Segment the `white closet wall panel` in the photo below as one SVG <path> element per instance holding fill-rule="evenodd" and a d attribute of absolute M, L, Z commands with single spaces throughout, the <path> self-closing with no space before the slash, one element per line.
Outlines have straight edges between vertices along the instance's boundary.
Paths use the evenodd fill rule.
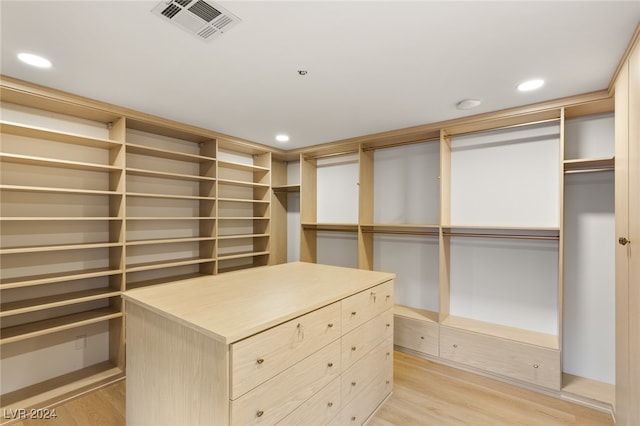
<path fill-rule="evenodd" d="M 357 154 L 353 155 L 317 159 L 317 223 L 358 223 L 358 199 L 359 163 Z"/>
<path fill-rule="evenodd" d="M 509 129 L 453 137 L 451 143 L 451 225 L 456 226 L 521 227 L 559 227 L 560 201 L 559 191 L 560 175 L 560 147 L 559 124 L 554 122 Z"/>
<path fill-rule="evenodd" d="M 569 119 L 565 120 L 565 159 L 580 159 L 614 157 L 614 146 L 613 142 L 614 128 L 614 117 L 613 113 L 607 113 Z"/>
<path fill-rule="evenodd" d="M 558 334 L 557 294 L 558 290 L 558 246 L 556 241 L 520 240 L 513 240 L 472 237 L 451 237 L 450 272 L 450 314 L 457 316 L 554 335 Z"/>
<path fill-rule="evenodd" d="M 287 262 L 294 262 L 300 260 L 300 193 L 288 193 L 287 196 Z"/>
<path fill-rule="evenodd" d="M 394 288 L 394 303 L 401 305 L 437 312 L 439 307 L 438 237 L 378 235 L 374 235 L 374 270 L 395 273 L 396 277 Z"/>
<path fill-rule="evenodd" d="M 374 160 L 374 223 L 403 224 L 439 224 L 440 172 L 439 143 L 421 143 L 402 147 L 376 150 Z"/>
<path fill-rule="evenodd" d="M 615 379 L 615 256 L 614 177 L 612 171 L 566 176 L 565 181 L 565 237 L 563 333 L 563 371 L 578 376 L 613 384 Z"/>
<path fill-rule="evenodd" d="M 357 247 L 357 233 L 335 232 L 317 231 L 317 263 L 322 264 L 354 268 L 358 268 Z"/>

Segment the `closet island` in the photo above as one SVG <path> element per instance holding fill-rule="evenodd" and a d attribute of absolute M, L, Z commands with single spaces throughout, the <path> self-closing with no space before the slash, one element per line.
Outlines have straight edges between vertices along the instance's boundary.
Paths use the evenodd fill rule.
<path fill-rule="evenodd" d="M 158 424 L 309 424 L 362 425 L 391 394 L 393 383 L 393 290 L 394 274 L 307 263 L 297 262 L 272 266 L 266 266 L 214 276 L 193 278 L 156 286 L 131 290 L 124 293 L 127 337 L 126 354 L 128 366 L 126 398 L 127 425 Z"/>

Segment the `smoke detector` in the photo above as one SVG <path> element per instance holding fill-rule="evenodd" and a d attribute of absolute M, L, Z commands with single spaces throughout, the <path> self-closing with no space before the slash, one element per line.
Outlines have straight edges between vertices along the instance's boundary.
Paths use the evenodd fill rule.
<path fill-rule="evenodd" d="M 224 8 L 210 1 L 198 0 L 166 0 L 159 3 L 152 9 L 152 13 L 174 24 L 201 39 L 207 41 L 211 40 L 230 29 L 241 20 L 236 16 Z"/>

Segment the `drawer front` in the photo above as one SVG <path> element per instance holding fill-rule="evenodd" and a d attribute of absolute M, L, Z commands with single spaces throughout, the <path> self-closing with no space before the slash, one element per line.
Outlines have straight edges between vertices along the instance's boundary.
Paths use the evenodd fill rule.
<path fill-rule="evenodd" d="M 280 421 L 278 424 L 283 426 L 302 425 L 312 425 L 323 426 L 328 425 L 339 419 L 338 415 L 341 409 L 340 386 L 340 378 L 335 378 L 332 382 L 308 400 L 302 404 L 290 414 Z"/>
<path fill-rule="evenodd" d="M 338 302 L 307 314 L 231 345 L 231 399 L 235 399 L 272 377 L 333 341 L 341 337 L 341 306 Z"/>
<path fill-rule="evenodd" d="M 398 346 L 435 356 L 439 356 L 439 325 L 437 324 L 399 316 L 395 316 L 394 321 L 394 344 Z"/>
<path fill-rule="evenodd" d="M 440 356 L 444 358 L 491 372 L 559 391 L 561 378 L 560 367 L 560 351 L 507 340 L 496 337 L 444 327 L 440 331 Z"/>
<path fill-rule="evenodd" d="M 348 368 L 384 340 L 393 336 L 393 308 L 388 310 L 370 320 L 342 337 L 342 366 L 343 370 Z"/>
<path fill-rule="evenodd" d="M 370 319 L 392 307 L 393 307 L 393 279 L 377 286 L 354 295 L 342 300 L 342 332 L 346 333 L 363 324 Z"/>
<path fill-rule="evenodd" d="M 340 341 L 337 340 L 291 367 L 239 398 L 230 402 L 231 424 L 238 425 L 272 425 L 278 422 L 316 394 L 333 380 L 340 377 Z"/>
<path fill-rule="evenodd" d="M 385 369 L 378 368 L 377 373 L 374 374 L 369 386 L 362 389 L 353 398 L 349 403 L 343 404 L 343 408 L 340 416 L 342 425 L 355 426 L 364 424 L 371 416 L 376 411 L 378 407 L 392 391 L 393 381 L 393 370 L 392 365 Z"/>
<path fill-rule="evenodd" d="M 357 395 L 375 384 L 381 372 L 385 378 L 385 388 L 391 389 L 392 385 L 393 371 L 393 340 L 390 338 L 379 344 L 368 353 L 359 361 L 350 368 L 343 372 L 341 390 L 343 406 L 347 404 L 354 399 Z M 386 383 L 387 379 L 390 383 Z"/>

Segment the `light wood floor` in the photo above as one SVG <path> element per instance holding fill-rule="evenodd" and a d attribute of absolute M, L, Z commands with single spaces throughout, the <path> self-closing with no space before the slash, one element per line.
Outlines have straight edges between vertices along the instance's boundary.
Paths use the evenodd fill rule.
<path fill-rule="evenodd" d="M 550 397 L 525 390 L 490 379 L 447 367 L 395 351 L 395 374 L 394 393 L 368 425 L 377 426 L 400 425 L 404 426 L 491 425 L 536 425 L 545 426 L 564 425 L 597 426 L 614 425 L 609 415 Z M 125 426 L 125 382 L 121 381 L 56 407 L 58 418 L 49 420 L 25 420 L 14 425 L 21 426 Z"/>

